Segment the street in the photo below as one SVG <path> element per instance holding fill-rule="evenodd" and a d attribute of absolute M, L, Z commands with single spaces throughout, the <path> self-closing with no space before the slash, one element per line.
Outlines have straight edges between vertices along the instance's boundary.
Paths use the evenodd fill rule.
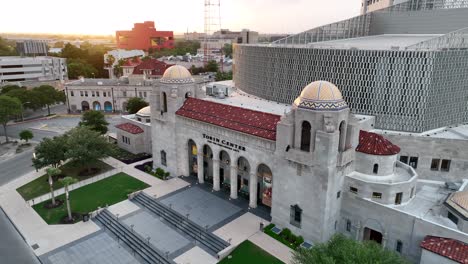
<path fill-rule="evenodd" d="M 31 149 L 29 150 L 14 156 L 13 158 L 0 162 L 0 186 L 1 186 L 21 176 L 34 170 L 32 163 L 32 156 L 33 150 Z"/>

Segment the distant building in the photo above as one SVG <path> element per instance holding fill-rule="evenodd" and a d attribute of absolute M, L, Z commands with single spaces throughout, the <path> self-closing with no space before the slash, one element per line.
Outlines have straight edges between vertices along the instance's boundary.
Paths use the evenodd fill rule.
<path fill-rule="evenodd" d="M 48 46 L 46 42 L 42 40 L 23 40 L 21 41 L 17 41 L 16 43 L 16 47 L 17 53 L 21 56 L 46 56 L 48 51 Z"/>
<path fill-rule="evenodd" d="M 151 49 L 155 49 L 159 50 L 163 48 L 168 49 L 174 48 L 174 36 L 172 31 L 156 31 L 155 25 L 153 21 L 146 21 L 142 23 L 135 23 L 134 28 L 130 31 L 117 31 L 116 34 L 117 47 L 120 49 L 126 49 L 128 50 L 133 49 L 149 51 Z"/>
<path fill-rule="evenodd" d="M 135 58 L 136 57 L 140 58 L 144 56 L 145 56 L 145 52 L 142 50 L 132 50 L 116 49 L 118 50 L 113 50 L 108 52 L 104 55 L 104 59 L 105 69 L 107 69 L 109 73 L 109 77 L 110 79 L 114 79 L 115 78 L 114 74 L 113 67 L 118 64 L 119 61 L 123 59 Z M 114 59 L 114 61 L 111 66 L 110 64 L 109 66 L 109 58 L 111 55 Z"/>
<path fill-rule="evenodd" d="M 56 80 L 61 81 L 68 80 L 68 74 L 66 62 L 66 59 L 53 57 L 28 57 L 24 58 L 20 57 L 11 56 L 7 57 L 0 57 L 0 82 L 11 82 L 34 81 L 52 81 Z"/>
<path fill-rule="evenodd" d="M 202 39 L 201 43 L 201 47 L 198 51 L 199 54 L 203 54 L 205 45 L 209 45 L 209 55 L 212 56 L 220 55 L 223 47 L 227 44 L 253 44 L 258 43 L 259 37 L 258 32 L 252 31 L 248 29 L 244 29 L 241 31 L 231 31 L 228 29 L 223 29 L 213 33 L 213 35 L 206 39 Z"/>
<path fill-rule="evenodd" d="M 188 33 L 184 33 L 184 39 L 187 41 L 199 41 L 203 40 L 206 35 L 205 33 L 191 32 L 186 32 Z"/>

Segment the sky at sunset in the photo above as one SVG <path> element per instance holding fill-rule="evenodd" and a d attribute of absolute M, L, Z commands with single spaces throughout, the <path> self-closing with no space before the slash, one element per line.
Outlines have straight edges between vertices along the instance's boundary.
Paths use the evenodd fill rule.
<path fill-rule="evenodd" d="M 1 5 L 0 26 L 0 32 L 9 33 L 58 33 L 81 34 L 113 34 L 117 30 L 131 29 L 134 22 L 155 21 L 157 30 L 172 30 L 179 34 L 188 30 L 202 32 L 204 20 L 204 0 L 133 0 L 129 1 L 111 0 L 24 0 L 22 1 L 2 1 Z M 359 14 L 361 0 L 221 0 L 222 28 L 228 28 L 232 30 L 247 28 L 264 33 L 297 33 L 316 26 L 348 18 Z"/>

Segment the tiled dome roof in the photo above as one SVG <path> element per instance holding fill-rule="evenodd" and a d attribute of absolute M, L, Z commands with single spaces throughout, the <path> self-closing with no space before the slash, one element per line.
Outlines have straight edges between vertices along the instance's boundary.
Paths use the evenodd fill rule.
<path fill-rule="evenodd" d="M 301 94 L 294 102 L 294 106 L 301 108 L 313 110 L 319 110 L 328 111 L 339 110 L 347 108 L 347 104 L 344 100 L 340 91 L 335 85 L 329 82 L 325 81 L 317 81 L 308 85 L 302 90 Z"/>
<path fill-rule="evenodd" d="M 374 155 L 379 155 L 383 156 L 388 155 L 395 155 L 400 152 L 400 148 L 392 143 L 381 135 L 374 133 L 361 130 L 359 136 L 359 143 L 356 149 L 357 152 Z"/>
<path fill-rule="evenodd" d="M 193 83 L 194 81 L 191 74 L 185 67 L 179 65 L 175 65 L 170 67 L 165 71 L 163 76 L 160 80 L 161 83 L 172 84 L 180 84 Z"/>
<path fill-rule="evenodd" d="M 148 107 L 145 107 L 139 110 L 136 114 L 140 116 L 150 116 L 151 114 L 151 110 L 150 106 L 146 106 Z"/>

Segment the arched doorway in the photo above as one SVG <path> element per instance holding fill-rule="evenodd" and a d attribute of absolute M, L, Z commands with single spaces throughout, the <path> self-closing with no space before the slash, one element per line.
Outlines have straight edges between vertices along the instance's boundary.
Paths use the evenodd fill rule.
<path fill-rule="evenodd" d="M 208 145 L 204 145 L 203 148 L 203 164 L 204 180 L 205 182 L 210 184 L 213 185 L 213 154 L 212 150 Z"/>
<path fill-rule="evenodd" d="M 198 162 L 197 158 L 198 152 L 197 147 L 194 141 L 190 139 L 188 142 L 188 154 L 189 160 L 188 158 L 189 172 L 189 176 L 192 176 L 197 177 L 198 175 Z"/>
<path fill-rule="evenodd" d="M 94 103 L 93 101 L 93 110 L 100 111 L 101 109 L 101 104 L 99 102 L 95 101 Z"/>
<path fill-rule="evenodd" d="M 363 240 L 368 241 L 373 241 L 379 244 L 382 244 L 383 238 L 383 237 L 382 233 L 376 230 L 366 227 L 364 229 L 364 235 Z"/>
<path fill-rule="evenodd" d="M 82 111 L 86 111 L 90 110 L 90 107 L 88 102 L 87 101 L 83 101 L 81 104 L 81 109 Z"/>
<path fill-rule="evenodd" d="M 221 186 L 225 189 L 230 190 L 230 164 L 231 162 L 229 154 L 225 151 L 224 150 L 220 152 L 219 157 L 220 164 L 219 165 L 220 172 L 219 173 Z"/>
<path fill-rule="evenodd" d="M 113 109 L 112 104 L 108 101 L 107 100 L 104 104 L 104 109 L 106 112 L 110 112 L 114 110 Z"/>
<path fill-rule="evenodd" d="M 260 164 L 257 170 L 258 181 L 257 194 L 258 196 L 257 203 L 262 204 L 271 208 L 272 206 L 272 190 L 273 178 L 271 170 L 268 166 L 264 164 Z"/>
<path fill-rule="evenodd" d="M 238 186 L 238 192 L 242 195 L 246 197 L 248 197 L 249 193 L 249 189 L 250 171 L 250 165 L 246 158 L 242 157 L 240 157 L 237 162 L 238 168 L 238 183 L 237 188 Z"/>

